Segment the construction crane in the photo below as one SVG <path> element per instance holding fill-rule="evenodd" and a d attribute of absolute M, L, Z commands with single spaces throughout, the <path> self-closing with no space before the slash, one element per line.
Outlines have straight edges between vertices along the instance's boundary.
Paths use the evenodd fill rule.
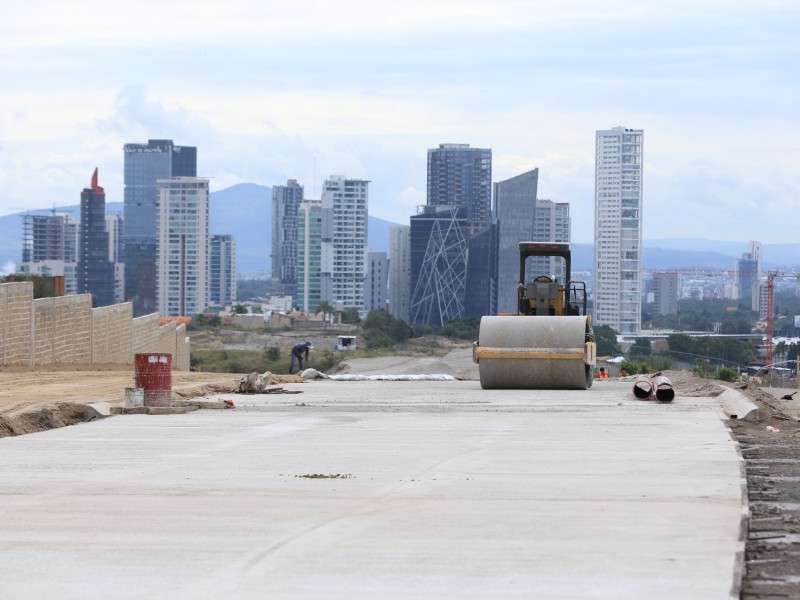
<path fill-rule="evenodd" d="M 765 365 L 769 366 L 773 364 L 773 342 L 774 312 L 774 279 L 788 277 L 794 278 L 800 281 L 800 273 L 783 273 L 774 271 L 767 274 L 767 321 L 766 350 Z"/>

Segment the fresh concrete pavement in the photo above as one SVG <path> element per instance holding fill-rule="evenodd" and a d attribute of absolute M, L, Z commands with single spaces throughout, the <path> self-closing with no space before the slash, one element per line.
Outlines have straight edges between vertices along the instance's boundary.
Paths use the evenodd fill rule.
<path fill-rule="evenodd" d="M 0 439 L 0 592 L 3 598 L 265 598 L 425 598 L 730 598 L 737 597 L 746 510 L 742 461 L 724 423 L 718 399 L 680 397 L 668 406 L 632 400 L 628 383 L 601 380 L 589 391 L 483 391 L 477 382 L 320 382 L 283 386 L 303 394 L 233 396 L 237 410 L 203 410 L 184 415 L 116 417 L 20 437 Z"/>

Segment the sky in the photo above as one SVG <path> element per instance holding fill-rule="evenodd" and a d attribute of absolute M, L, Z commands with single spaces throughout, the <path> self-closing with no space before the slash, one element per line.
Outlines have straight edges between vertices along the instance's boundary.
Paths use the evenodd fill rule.
<path fill-rule="evenodd" d="M 273 186 L 297 178 L 309 197 L 318 197 L 322 182 L 331 173 L 370 180 L 370 215 L 405 224 L 425 200 L 427 149 L 451 142 L 492 149 L 494 182 L 539 167 L 539 197 L 571 204 L 573 242 L 593 241 L 595 131 L 621 125 L 644 130 L 644 239 L 696 238 L 773 243 L 796 243 L 800 197 L 800 4 L 795 1 L 731 1 L 505 0 L 353 0 L 105 1 L 5 0 L 0 25 L 0 214 L 77 203 L 96 166 L 109 202 L 123 199 L 123 144 L 165 138 L 198 148 L 198 175 L 211 178 L 212 191 L 247 182 Z"/>

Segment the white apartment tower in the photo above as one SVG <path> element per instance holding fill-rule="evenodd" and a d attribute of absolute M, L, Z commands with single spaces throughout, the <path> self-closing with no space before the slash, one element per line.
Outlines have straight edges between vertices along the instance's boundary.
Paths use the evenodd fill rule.
<path fill-rule="evenodd" d="M 620 127 L 596 131 L 595 228 L 595 247 L 594 324 L 608 325 L 621 334 L 638 335 L 641 329 L 642 261 L 642 228 L 643 130 Z"/>
<path fill-rule="evenodd" d="M 341 301 L 346 308 L 354 308 L 364 311 L 364 284 L 367 268 L 368 180 L 350 179 L 340 176 L 332 176 L 324 181 L 321 200 L 322 214 L 322 231 L 320 288 L 321 299 L 333 303 Z"/>
<path fill-rule="evenodd" d="M 157 279 L 156 284 L 157 310 L 163 316 L 190 316 L 202 312 L 208 305 L 209 236 L 208 220 L 209 206 L 209 180 L 193 177 L 178 177 L 169 179 L 159 179 Z"/>
<path fill-rule="evenodd" d="M 397 226 L 390 228 L 389 279 L 388 289 L 389 297 L 389 311 L 392 316 L 403 320 L 408 323 L 410 319 L 411 273 L 410 226 Z"/>
<path fill-rule="evenodd" d="M 544 199 L 536 199 L 535 205 L 534 230 L 532 241 L 539 242 L 552 242 L 569 244 L 571 240 L 571 223 L 569 209 L 569 203 L 558 203 Z M 536 257 L 529 260 L 529 271 L 533 276 L 540 275 L 554 276 L 561 284 L 566 284 L 566 263 L 563 259 L 555 257 Z"/>

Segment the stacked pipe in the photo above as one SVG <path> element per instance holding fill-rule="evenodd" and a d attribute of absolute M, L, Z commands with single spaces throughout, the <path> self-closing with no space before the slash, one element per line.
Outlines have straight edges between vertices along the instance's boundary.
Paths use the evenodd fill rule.
<path fill-rule="evenodd" d="M 632 392 L 635 399 L 644 400 L 649 400 L 654 398 L 660 402 L 671 402 L 674 398 L 675 394 L 670 380 L 664 376 L 659 374 L 652 377 L 648 376 L 639 376 L 634 380 L 634 384 Z"/>

